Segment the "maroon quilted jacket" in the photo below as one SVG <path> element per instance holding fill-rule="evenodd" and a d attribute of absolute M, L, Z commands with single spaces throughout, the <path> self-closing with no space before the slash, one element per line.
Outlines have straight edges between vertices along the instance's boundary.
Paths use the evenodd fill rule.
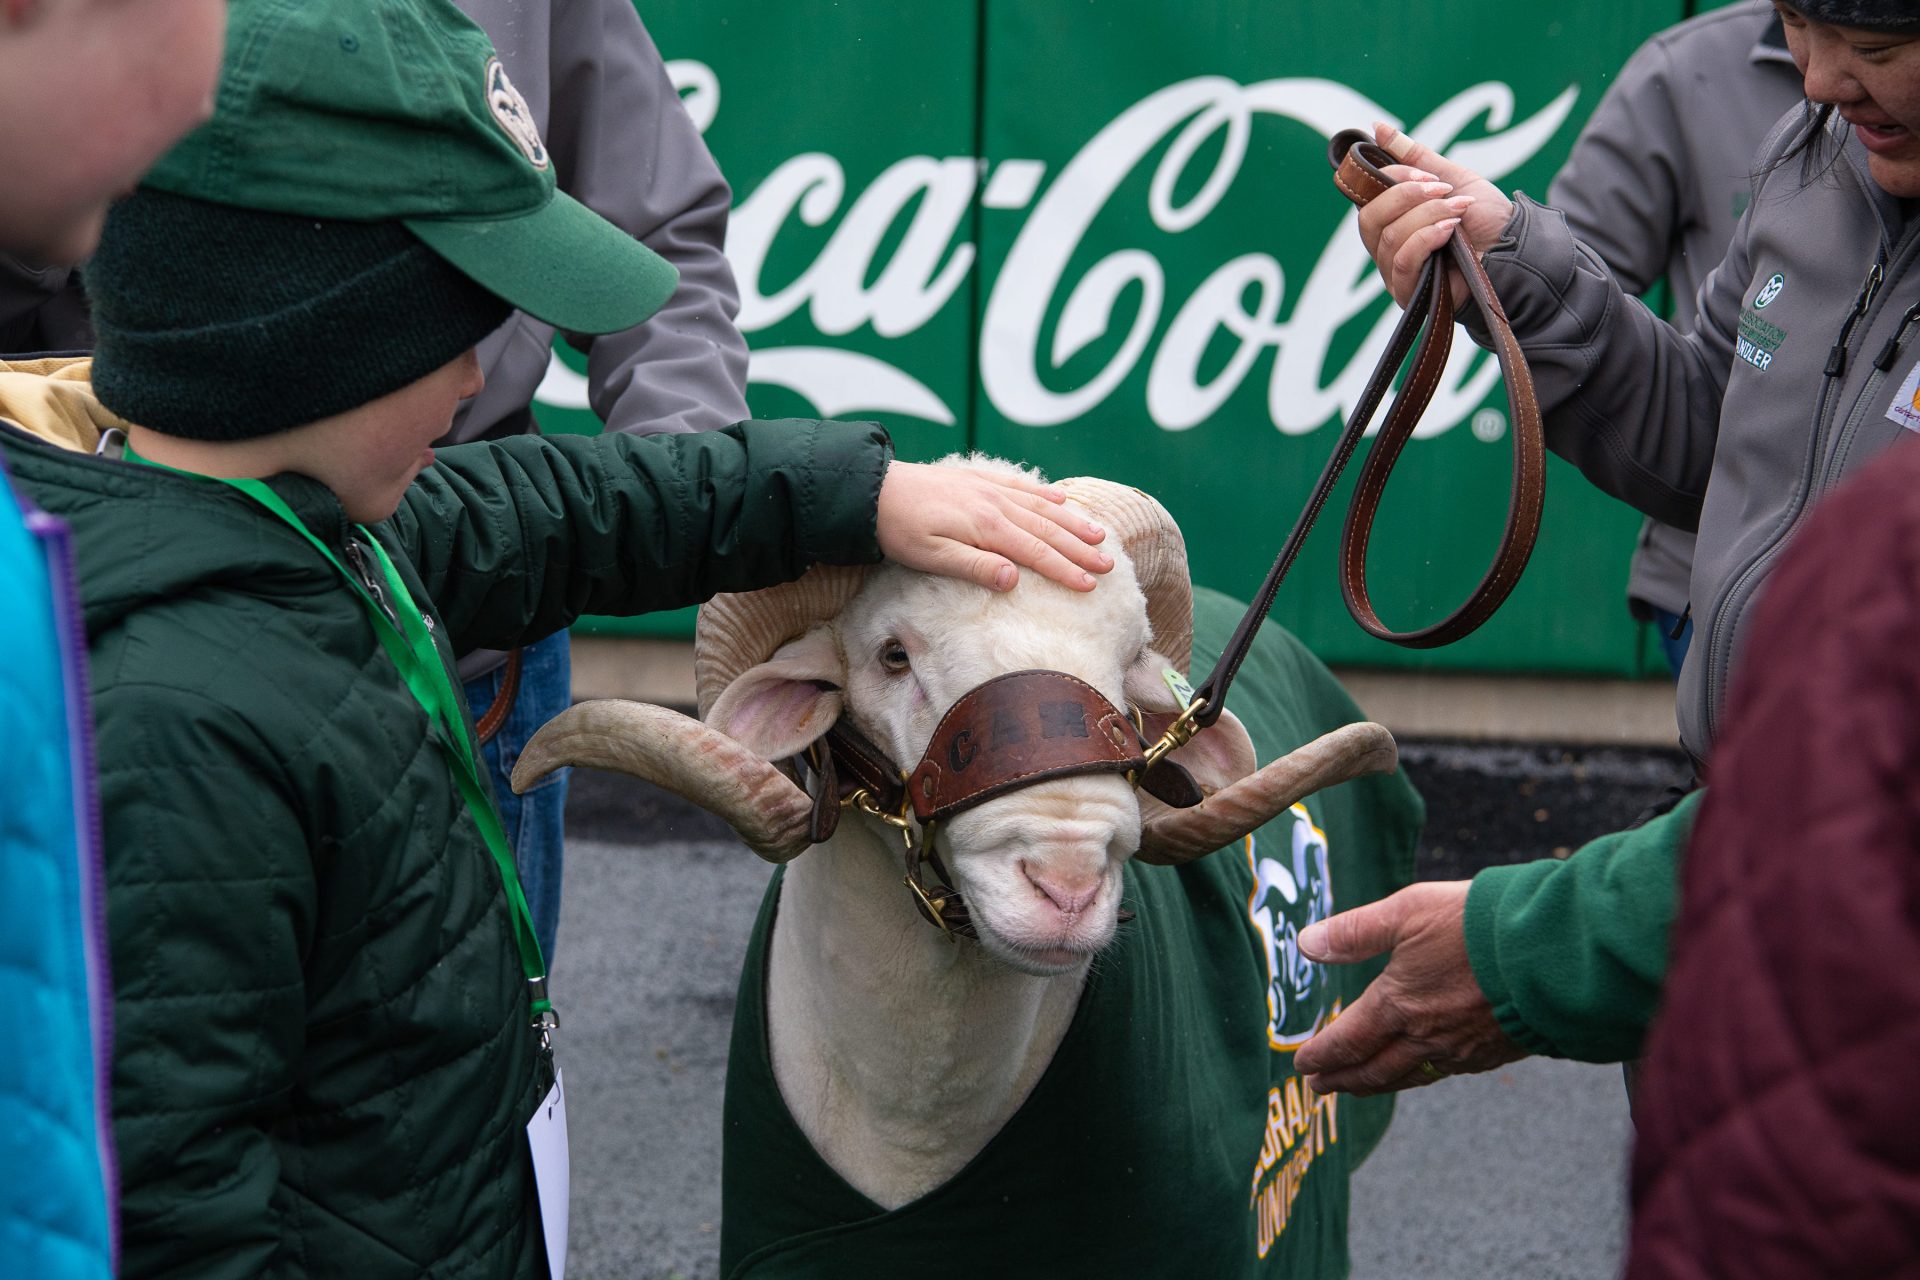
<path fill-rule="evenodd" d="M 1809 521 L 1771 581 L 1740 667 L 1686 868 L 1664 1008 L 1652 1034 L 1635 1110 L 1634 1215 L 1628 1278 L 1920 1276 L 1920 441 L 1905 442 L 1836 492 Z"/>

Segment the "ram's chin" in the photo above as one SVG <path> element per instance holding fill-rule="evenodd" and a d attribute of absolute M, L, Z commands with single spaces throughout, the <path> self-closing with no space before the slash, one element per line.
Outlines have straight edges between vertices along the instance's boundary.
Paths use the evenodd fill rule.
<path fill-rule="evenodd" d="M 1065 936 L 1053 936 L 996 925 L 991 915 L 975 909 L 973 918 L 980 944 L 987 953 L 1010 967 L 1033 976 L 1050 977 L 1072 972 L 1082 967 L 1111 940 L 1114 928 L 1111 921 L 1091 932 L 1084 927 L 1074 928 Z"/>

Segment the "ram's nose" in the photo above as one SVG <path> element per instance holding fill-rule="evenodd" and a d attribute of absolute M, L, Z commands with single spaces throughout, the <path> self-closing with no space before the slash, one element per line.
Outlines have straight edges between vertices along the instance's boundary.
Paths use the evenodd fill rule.
<path fill-rule="evenodd" d="M 1023 859 L 1021 867 L 1029 883 L 1044 896 L 1061 915 L 1071 922 L 1094 903 L 1105 880 L 1099 869 L 1038 867 Z"/>

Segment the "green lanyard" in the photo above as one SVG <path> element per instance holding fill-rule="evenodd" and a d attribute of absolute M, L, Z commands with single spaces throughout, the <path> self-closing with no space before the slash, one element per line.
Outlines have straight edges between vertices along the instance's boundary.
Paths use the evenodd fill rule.
<path fill-rule="evenodd" d="M 545 1043 L 559 1021 L 546 992 L 546 971 L 504 827 L 491 794 L 481 780 L 462 714 L 462 705 L 426 623 L 383 546 L 364 526 L 355 525 L 378 561 L 398 622 L 398 626 L 364 585 L 268 486 L 258 480 L 203 476 L 142 458 L 128 443 L 123 456 L 128 461 L 197 478 L 215 480 L 246 494 L 305 538 L 341 573 L 367 610 L 380 641 L 418 704 L 441 729 L 440 742 L 452 775 L 500 873 L 509 903 L 515 939 L 529 990 L 534 1025 Z"/>

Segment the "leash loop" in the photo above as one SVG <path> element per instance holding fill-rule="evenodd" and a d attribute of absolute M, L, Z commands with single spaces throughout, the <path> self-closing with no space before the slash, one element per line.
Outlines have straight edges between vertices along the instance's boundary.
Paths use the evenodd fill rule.
<path fill-rule="evenodd" d="M 1403 647 L 1425 649 L 1453 643 L 1472 633 L 1495 613 L 1518 581 L 1537 538 L 1544 500 L 1545 448 L 1537 399 L 1525 358 L 1481 264 L 1458 232 L 1423 265 L 1412 297 L 1319 478 L 1255 598 L 1195 699 L 1207 703 L 1195 720 L 1202 729 L 1218 719 L 1229 686 L 1299 549 L 1410 352 L 1413 363 L 1362 469 L 1342 533 L 1340 561 L 1342 593 L 1350 614 L 1369 635 Z M 1454 310 L 1446 265 L 1459 269 L 1492 334 L 1493 351 L 1507 389 L 1513 456 L 1512 477 L 1505 528 L 1492 563 L 1465 603 L 1438 622 L 1398 633 L 1377 618 L 1366 585 L 1366 555 L 1374 520 L 1390 474 L 1434 392 L 1451 347 Z M 1363 130 L 1343 130 L 1330 140 L 1328 154 L 1339 190 L 1361 207 L 1397 183 L 1383 170 L 1396 161 Z"/>

